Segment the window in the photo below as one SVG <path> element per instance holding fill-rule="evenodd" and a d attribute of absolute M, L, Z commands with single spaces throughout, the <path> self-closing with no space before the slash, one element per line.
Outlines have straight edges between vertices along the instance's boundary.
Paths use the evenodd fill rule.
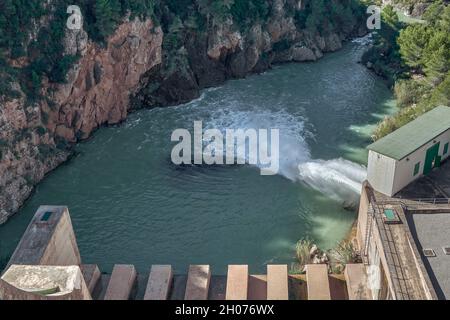
<path fill-rule="evenodd" d="M 446 155 L 448 153 L 449 143 L 446 143 L 444 146 L 443 155 Z"/>
<path fill-rule="evenodd" d="M 414 170 L 414 174 L 412 175 L 416 176 L 419 172 L 420 168 L 420 162 L 419 162 L 415 165 Z"/>

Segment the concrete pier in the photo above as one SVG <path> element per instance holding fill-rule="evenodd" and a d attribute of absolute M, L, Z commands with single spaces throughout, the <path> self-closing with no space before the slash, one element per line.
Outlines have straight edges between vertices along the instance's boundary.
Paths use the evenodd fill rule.
<path fill-rule="evenodd" d="M 144 300 L 167 300 L 172 283 L 173 275 L 172 267 L 169 265 L 153 265 L 151 268 L 148 282 L 146 290 L 144 297 Z"/>
<path fill-rule="evenodd" d="M 287 265 L 267 265 L 267 300 L 289 300 L 288 285 L 288 270 Z"/>
<path fill-rule="evenodd" d="M 328 275 L 328 266 L 325 264 L 317 264 L 313 265 L 306 265 L 306 273 L 308 293 L 308 300 L 331 300 L 331 296 L 329 280 Z"/>
<path fill-rule="evenodd" d="M 366 267 L 362 264 L 347 264 L 345 268 L 345 273 L 344 271 L 347 287 L 347 291 L 349 300 L 368 300 L 368 296 L 367 281 L 368 281 L 365 269 Z"/>
<path fill-rule="evenodd" d="M 34 265 L 51 265 L 56 266 L 81 265 L 81 259 L 69 213 L 68 208 L 64 206 L 41 206 L 32 219 L 13 254 L 8 264 L 6 270 L 11 264 Z"/>
<path fill-rule="evenodd" d="M 136 278 L 136 271 L 133 265 L 115 265 L 103 300 L 128 300 L 135 284 Z"/>
<path fill-rule="evenodd" d="M 248 269 L 248 265 L 229 265 L 228 268 L 227 280 L 226 295 L 226 300 L 247 300 L 248 294 L 248 276 L 249 278 Z"/>
<path fill-rule="evenodd" d="M 188 277 L 186 287 L 185 296 L 185 300 L 207 300 L 211 275 L 210 266 L 208 265 L 191 265 L 189 268 Z"/>

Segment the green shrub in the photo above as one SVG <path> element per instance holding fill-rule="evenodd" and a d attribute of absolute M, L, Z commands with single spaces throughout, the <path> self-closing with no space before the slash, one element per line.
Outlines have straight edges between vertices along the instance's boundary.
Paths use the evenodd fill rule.
<path fill-rule="evenodd" d="M 330 250 L 329 253 L 331 268 L 334 273 L 342 273 L 344 270 L 346 264 L 351 263 L 361 263 L 361 259 L 359 253 L 350 241 L 343 241 L 336 246 L 336 248 Z"/>
<path fill-rule="evenodd" d="M 265 19 L 269 13 L 269 9 L 268 2 L 264 0 L 234 0 L 234 2 L 230 9 L 230 12 L 233 19 L 237 24 L 242 26 L 247 27 L 257 21 Z"/>
<path fill-rule="evenodd" d="M 311 264 L 313 261 L 312 262 L 313 257 L 311 255 L 311 249 L 313 248 L 314 244 L 312 240 L 308 238 L 304 238 L 306 239 L 299 240 L 296 245 L 296 263 L 291 264 L 291 273 L 304 273 L 305 267 L 307 264 Z"/>
<path fill-rule="evenodd" d="M 394 91 L 397 102 L 397 107 L 403 108 L 411 105 L 416 104 L 421 100 L 427 89 L 425 85 L 418 81 L 403 79 L 396 82 L 394 87 Z"/>
<path fill-rule="evenodd" d="M 41 136 L 45 135 L 47 133 L 47 129 L 41 126 L 39 126 L 38 128 L 37 126 L 36 132 Z"/>

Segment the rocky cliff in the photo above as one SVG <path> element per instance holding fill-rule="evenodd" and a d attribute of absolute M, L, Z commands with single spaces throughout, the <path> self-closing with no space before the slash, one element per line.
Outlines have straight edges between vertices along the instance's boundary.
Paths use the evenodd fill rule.
<path fill-rule="evenodd" d="M 131 21 L 126 21 L 118 27 L 114 34 L 108 38 L 105 47 L 89 40 L 85 30 L 73 31 L 67 30 L 64 44 L 67 54 L 76 54 L 80 57 L 67 76 L 67 83 L 55 84 L 44 81 L 41 94 L 46 98 L 35 104 L 27 104 L 24 94 L 14 99 L 2 102 L 0 110 L 0 138 L 1 148 L 0 175 L 0 223 L 5 222 L 8 217 L 17 210 L 33 190 L 33 186 L 49 172 L 65 161 L 70 154 L 70 144 L 87 137 L 101 125 L 118 123 L 126 118 L 130 97 L 138 88 L 140 77 L 160 63 L 163 34 L 161 28 L 155 26 L 151 20 L 142 21 L 135 19 Z"/>
<path fill-rule="evenodd" d="M 251 73 L 263 72 L 277 63 L 315 61 L 322 57 L 325 52 L 331 52 L 340 49 L 344 41 L 352 37 L 358 37 L 366 34 L 365 21 L 356 19 L 346 25 L 327 32 L 314 31 L 300 28 L 291 11 L 302 12 L 305 8 L 305 1 L 293 0 L 272 0 L 271 5 L 271 10 L 266 20 L 254 22 L 249 28 L 243 28 L 232 19 L 227 19 L 219 24 L 209 21 L 205 32 L 200 32 L 196 29 L 184 28 L 178 33 L 179 43 L 175 49 L 163 51 L 163 63 L 142 79 L 142 89 L 133 101 L 133 108 L 163 106 L 186 102 L 198 97 L 201 89 L 218 85 L 231 78 L 241 78 Z M 170 21 L 175 18 L 168 12 L 166 19 Z"/>
<path fill-rule="evenodd" d="M 160 13 L 161 25 L 151 19 L 125 18 L 103 45 L 93 42 L 84 30 L 77 31 L 65 30 L 64 51 L 69 55 L 76 55 L 80 57 L 67 74 L 67 83 L 55 84 L 44 78 L 40 94 L 45 98 L 32 104 L 27 103 L 24 93 L 12 99 L 0 98 L 0 223 L 5 222 L 10 215 L 17 211 L 31 193 L 34 187 L 47 173 L 69 158 L 72 143 L 89 137 L 94 130 L 102 125 L 115 124 L 125 119 L 129 111 L 135 108 L 164 106 L 182 103 L 198 97 L 202 88 L 219 85 L 229 78 L 245 77 L 248 73 L 261 72 L 271 67 L 274 63 L 314 61 L 322 57 L 325 52 L 338 50 L 347 38 L 365 34 L 364 23 L 356 19 L 350 24 L 324 32 L 302 29 L 295 20 L 293 13 L 305 10 L 304 1 L 284 0 L 269 1 L 270 11 L 265 20 L 259 20 L 244 28 L 229 16 L 220 23 L 207 19 L 203 29 L 193 28 L 186 22 L 181 24 L 175 32 L 168 27 L 177 17 L 166 8 Z M 167 41 L 175 36 L 176 46 Z"/>

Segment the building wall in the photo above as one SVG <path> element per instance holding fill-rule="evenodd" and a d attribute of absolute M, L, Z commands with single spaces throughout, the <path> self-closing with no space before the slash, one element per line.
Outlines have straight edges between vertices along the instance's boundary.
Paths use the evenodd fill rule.
<path fill-rule="evenodd" d="M 379 275 L 375 278 L 379 278 L 379 287 L 372 288 L 373 283 L 368 285 L 373 299 L 387 299 L 388 296 L 395 299 L 395 295 L 393 292 L 392 280 L 386 272 L 389 268 L 379 232 L 376 223 L 374 219 L 368 219 L 370 207 L 371 199 L 373 196 L 371 188 L 365 180 L 362 188 L 360 204 L 358 215 L 357 230 L 357 238 L 361 254 L 368 254 L 368 260 L 369 268 L 374 267 L 376 268 L 371 270 L 379 270 Z M 369 246 L 367 252 L 365 246 L 366 237 L 367 237 Z M 369 273 L 368 280 L 370 282 L 372 277 Z M 368 223 L 370 223 L 371 227 L 368 227 Z"/>
<path fill-rule="evenodd" d="M 370 150 L 368 158 L 368 180 L 372 187 L 376 190 L 384 194 L 391 196 L 393 191 L 394 180 L 396 161 L 393 159 L 383 155 Z"/>
<path fill-rule="evenodd" d="M 365 190 L 367 186 L 367 182 L 365 181 L 362 186 L 360 201 L 359 206 L 357 225 L 357 232 L 356 236 L 361 253 L 363 253 L 366 237 L 366 228 L 368 216 L 369 204 L 369 199 L 366 191 Z"/>
<path fill-rule="evenodd" d="M 445 144 L 450 142 L 450 129 L 449 129 L 438 137 L 424 145 L 414 152 L 403 159 L 399 161 L 396 160 L 370 150 L 368 160 L 368 180 L 373 188 L 379 192 L 392 197 L 394 195 L 412 182 L 423 175 L 427 150 L 438 142 L 440 143 L 439 149 L 439 153 L 442 162 L 450 156 L 450 148 L 444 156 L 444 152 Z M 417 175 L 414 175 L 414 170 L 417 163 L 420 163 L 420 167 Z"/>
<path fill-rule="evenodd" d="M 450 129 L 440 136 L 429 142 L 413 153 L 401 160 L 396 162 L 395 173 L 393 181 L 392 192 L 391 194 L 386 193 L 387 195 L 391 196 L 395 194 L 405 187 L 410 183 L 423 175 L 424 167 L 426 156 L 427 150 L 434 145 L 440 141 L 439 151 L 439 155 L 442 157 L 442 161 L 446 159 L 450 155 L 450 150 L 443 156 L 444 148 L 445 144 L 450 142 Z M 414 171 L 415 165 L 420 162 L 420 168 L 418 174 L 414 176 Z M 385 192 L 381 190 L 379 190 L 374 186 L 375 189 L 385 194 Z"/>

